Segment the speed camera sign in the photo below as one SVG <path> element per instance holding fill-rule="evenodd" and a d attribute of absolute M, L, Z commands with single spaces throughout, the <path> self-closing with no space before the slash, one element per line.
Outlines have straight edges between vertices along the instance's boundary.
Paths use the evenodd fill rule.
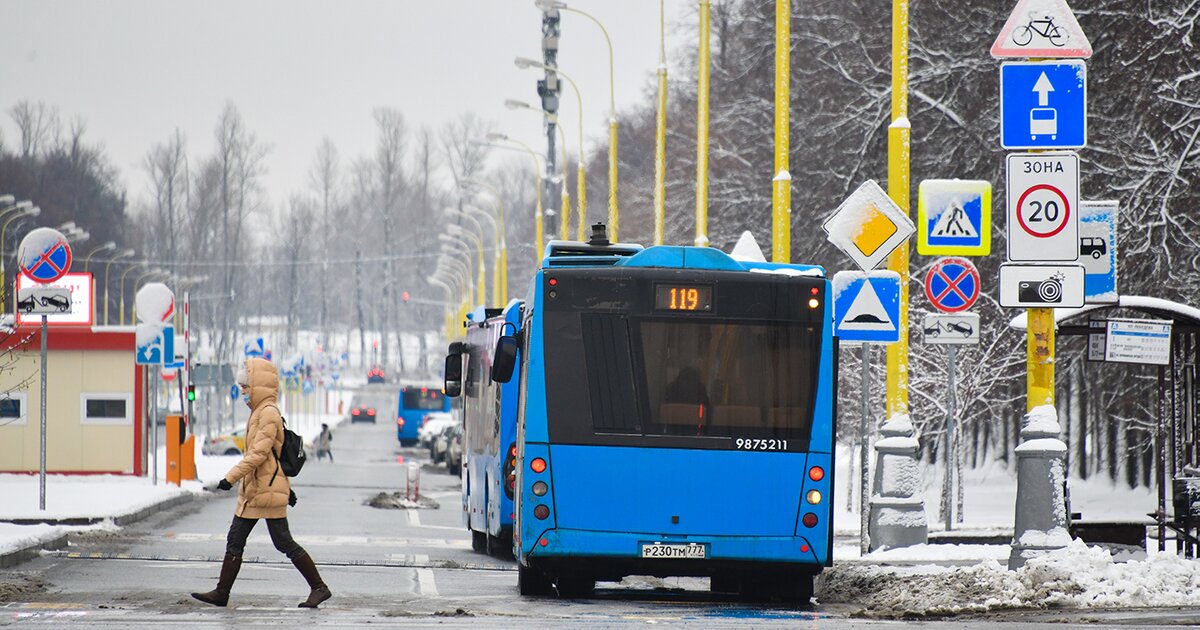
<path fill-rule="evenodd" d="M 1077 260 L 1079 256 L 1079 156 L 1072 152 L 1027 154 L 1009 154 L 1007 163 L 1008 260 L 1013 261 L 1044 262 Z"/>

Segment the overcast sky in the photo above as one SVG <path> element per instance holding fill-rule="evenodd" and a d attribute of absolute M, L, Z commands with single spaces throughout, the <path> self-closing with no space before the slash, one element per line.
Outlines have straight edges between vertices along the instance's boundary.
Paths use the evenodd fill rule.
<path fill-rule="evenodd" d="M 381 105 L 400 108 L 412 128 L 425 124 L 436 127 L 468 109 L 496 122 L 500 130 L 544 152 L 540 117 L 530 112 L 504 109 L 506 97 L 537 103 L 535 80 L 541 73 L 514 67 L 514 56 L 540 58 L 540 11 L 529 0 L 0 0 L 0 109 L 0 129 L 10 149 L 18 140 L 8 112 L 19 99 L 41 100 L 58 108 L 64 119 L 85 118 L 90 142 L 103 144 L 135 200 L 147 191 L 141 160 L 152 144 L 162 142 L 178 127 L 186 134 L 191 158 L 210 154 L 214 126 L 225 101 L 235 102 L 250 129 L 269 146 L 267 187 L 274 202 L 302 188 L 317 145 L 324 135 L 335 141 L 345 163 L 370 151 L 375 138 L 371 110 Z M 613 39 L 618 108 L 643 100 L 658 62 L 658 3 L 653 0 L 576 0 L 573 4 L 603 21 Z M 608 114 L 608 62 L 601 30 L 581 15 L 564 12 L 559 65 L 579 83 L 584 99 L 585 131 L 593 141 L 603 137 Z M 691 0 L 667 0 L 668 29 L 695 14 Z M 569 132 L 577 134 L 575 97 L 564 94 L 561 114 Z M 685 43 L 668 36 L 668 54 Z M 568 149 L 574 153 L 577 135 L 568 135 Z"/>

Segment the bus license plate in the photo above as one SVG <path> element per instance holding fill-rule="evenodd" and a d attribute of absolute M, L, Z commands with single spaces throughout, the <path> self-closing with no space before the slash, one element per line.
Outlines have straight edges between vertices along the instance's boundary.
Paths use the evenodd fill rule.
<path fill-rule="evenodd" d="M 678 544 L 644 543 L 641 547 L 641 558 L 681 559 L 707 559 L 707 546 L 702 544 Z"/>

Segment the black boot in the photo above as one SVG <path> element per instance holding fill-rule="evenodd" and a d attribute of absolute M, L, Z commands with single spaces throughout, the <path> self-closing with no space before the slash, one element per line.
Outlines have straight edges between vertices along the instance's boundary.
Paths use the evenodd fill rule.
<path fill-rule="evenodd" d="M 305 552 L 292 559 L 293 563 L 306 580 L 311 590 L 307 600 L 300 603 L 297 607 L 317 608 L 319 604 L 331 598 L 331 592 L 322 579 L 312 558 Z"/>
<path fill-rule="evenodd" d="M 217 586 L 215 590 L 204 593 L 191 593 L 192 597 L 200 601 L 217 606 L 223 607 L 227 605 L 231 589 L 240 569 L 242 562 L 242 556 L 234 556 L 226 553 L 223 561 Z"/>

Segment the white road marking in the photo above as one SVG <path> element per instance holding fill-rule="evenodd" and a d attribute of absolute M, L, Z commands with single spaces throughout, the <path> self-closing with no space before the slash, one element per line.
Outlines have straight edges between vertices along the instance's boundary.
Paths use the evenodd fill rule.
<path fill-rule="evenodd" d="M 426 596 L 438 596 L 439 594 L 437 589 L 433 571 L 431 569 L 423 568 L 416 570 L 418 586 L 420 594 Z"/>
<path fill-rule="evenodd" d="M 415 563 L 420 564 L 428 564 L 430 560 L 429 554 L 416 554 L 414 558 L 415 559 Z"/>
<path fill-rule="evenodd" d="M 408 524 L 413 526 L 420 527 L 421 523 L 419 514 L 417 510 L 405 510 L 406 517 Z"/>
<path fill-rule="evenodd" d="M 426 538 L 401 538 L 370 536 L 310 536 L 298 535 L 293 538 L 303 545 L 365 545 L 369 546 L 386 545 L 397 547 L 414 546 L 469 548 L 471 541 L 464 539 Z M 225 534 L 189 533 L 175 533 L 172 538 L 177 541 L 200 542 L 225 541 Z M 269 538 L 265 533 L 260 535 L 251 535 L 248 542 L 270 544 Z M 447 529 L 462 532 L 462 528 L 435 526 L 421 526 L 427 528 Z"/>

